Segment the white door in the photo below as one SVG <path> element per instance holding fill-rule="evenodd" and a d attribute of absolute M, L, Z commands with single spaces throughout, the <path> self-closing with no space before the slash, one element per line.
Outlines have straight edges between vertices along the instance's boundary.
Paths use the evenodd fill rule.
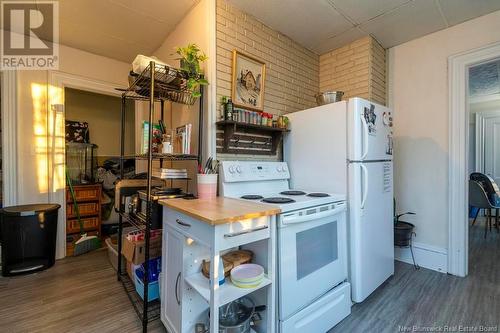
<path fill-rule="evenodd" d="M 286 319 L 299 310 L 305 307 L 347 278 L 347 269 L 346 254 L 347 250 L 346 237 L 346 202 L 336 204 L 331 204 L 284 214 L 280 216 L 280 226 L 278 235 L 279 249 L 279 308 L 280 320 Z"/>
<path fill-rule="evenodd" d="M 500 115 L 496 117 L 491 117 L 485 118 L 484 123 L 484 173 L 491 177 L 500 186 Z"/>
<path fill-rule="evenodd" d="M 184 236 L 169 228 L 164 231 L 166 235 L 164 237 L 164 245 L 166 242 L 166 255 L 165 266 L 162 268 L 164 272 L 163 276 L 165 280 L 163 284 L 164 288 L 164 296 L 162 299 L 162 310 L 166 311 L 162 315 L 162 319 L 167 322 L 164 324 L 174 333 L 181 333 L 182 307 L 181 303 L 182 299 L 182 286 L 184 277 L 182 276 L 183 262 L 183 256 Z"/>
<path fill-rule="evenodd" d="M 349 100 L 347 121 L 348 125 L 347 131 L 348 133 L 348 159 L 353 161 L 392 160 L 393 148 L 392 113 L 390 109 L 372 102 L 359 98 L 353 98 Z"/>
<path fill-rule="evenodd" d="M 354 302 L 361 302 L 394 273 L 393 211 L 392 162 L 376 162 L 372 163 L 349 163 L 349 191 L 350 213 L 348 231 L 350 243 L 350 280 L 352 287 L 352 298 Z"/>

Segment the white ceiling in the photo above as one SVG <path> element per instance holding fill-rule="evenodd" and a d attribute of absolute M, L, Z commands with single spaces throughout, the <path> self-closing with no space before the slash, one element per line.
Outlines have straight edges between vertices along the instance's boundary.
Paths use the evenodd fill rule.
<path fill-rule="evenodd" d="M 65 45 L 126 62 L 131 62 L 137 54 L 144 54 L 149 55 L 159 47 L 168 35 L 189 11 L 199 0 L 70 0 L 59 0 L 60 20 L 60 43 Z"/>
<path fill-rule="evenodd" d="M 302 45 L 320 54 L 337 48 L 366 35 L 371 35 L 375 38 L 386 48 L 394 46 L 416 38 L 500 9 L 500 0 L 229 0 L 232 4 L 255 17 L 262 22 L 288 36 Z"/>

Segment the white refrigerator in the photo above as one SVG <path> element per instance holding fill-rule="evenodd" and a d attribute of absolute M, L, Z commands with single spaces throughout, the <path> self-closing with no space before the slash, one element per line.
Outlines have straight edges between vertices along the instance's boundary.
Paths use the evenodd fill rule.
<path fill-rule="evenodd" d="M 393 172 L 392 155 L 393 151 L 392 126 L 392 114 L 390 109 L 360 98 L 353 98 L 348 100 L 288 114 L 291 132 L 286 135 L 284 145 L 284 158 L 288 163 L 291 174 L 291 187 L 300 189 L 338 193 L 347 193 L 349 209 L 348 213 L 349 279 L 352 285 L 352 301 L 361 302 L 394 273 L 393 218 Z"/>

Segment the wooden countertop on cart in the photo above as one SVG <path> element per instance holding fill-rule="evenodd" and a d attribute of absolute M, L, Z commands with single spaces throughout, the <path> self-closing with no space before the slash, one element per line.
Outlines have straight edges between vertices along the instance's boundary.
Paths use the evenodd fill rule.
<path fill-rule="evenodd" d="M 185 214 L 202 221 L 211 225 L 216 225 L 235 222 L 243 220 L 265 216 L 271 216 L 281 213 L 280 209 L 270 205 L 235 199 L 224 197 L 218 197 L 214 199 L 196 199 L 188 200 L 180 198 L 176 199 L 159 200 L 159 203 L 167 207 Z"/>

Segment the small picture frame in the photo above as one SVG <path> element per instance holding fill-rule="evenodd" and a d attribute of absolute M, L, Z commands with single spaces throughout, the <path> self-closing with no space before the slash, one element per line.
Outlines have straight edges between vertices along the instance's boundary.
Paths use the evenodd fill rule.
<path fill-rule="evenodd" d="M 263 111 L 264 107 L 264 88 L 266 67 L 265 63 L 260 60 L 236 50 L 233 50 L 232 77 L 232 102 L 237 107 L 257 111 Z"/>

